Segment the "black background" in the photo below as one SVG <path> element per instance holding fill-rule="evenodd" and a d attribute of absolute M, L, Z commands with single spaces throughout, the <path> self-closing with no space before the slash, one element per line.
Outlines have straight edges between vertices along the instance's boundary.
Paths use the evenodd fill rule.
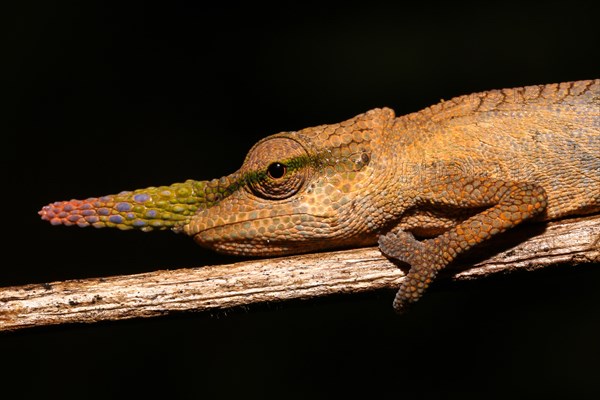
<path fill-rule="evenodd" d="M 598 11 L 589 1 L 547 2 L 531 5 L 507 2 L 445 3 L 363 2 L 289 2 L 266 6 L 244 1 L 213 5 L 202 2 L 82 2 L 78 4 L 40 2 L 6 13 L 3 80 L 7 129 L 2 142 L 4 262 L 0 272 L 1 286 L 131 273 L 236 261 L 233 257 L 216 256 L 182 235 L 54 227 L 38 219 L 37 210 L 47 203 L 193 179 L 216 178 L 237 169 L 251 144 L 270 133 L 341 121 L 376 106 L 391 106 L 400 115 L 457 95 L 490 89 L 600 77 Z M 235 397 L 328 398 L 351 394 L 402 398 L 599 398 L 600 272 L 594 265 L 513 275 L 467 283 L 439 283 L 408 316 L 397 318 L 391 310 L 392 292 L 259 306 L 212 314 L 186 314 L 153 319 L 42 328 L 0 334 L 0 356 L 2 391 L 16 390 L 20 397 L 111 398 L 156 395 L 168 398 Z"/>

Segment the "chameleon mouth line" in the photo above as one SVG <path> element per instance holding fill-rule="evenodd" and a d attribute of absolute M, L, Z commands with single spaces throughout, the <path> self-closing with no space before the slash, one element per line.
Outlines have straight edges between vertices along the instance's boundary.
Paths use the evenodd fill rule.
<path fill-rule="evenodd" d="M 262 217 L 253 219 L 249 219 L 233 222 L 226 223 L 200 230 L 193 235 L 195 236 L 199 234 L 226 228 L 247 223 L 268 220 L 272 220 L 278 218 L 283 218 L 288 217 L 292 218 L 296 216 L 307 216 L 311 218 L 311 219 L 302 223 L 298 223 L 295 225 L 306 225 L 306 223 L 311 224 L 315 222 L 322 223 L 321 221 L 326 220 L 330 218 L 329 216 L 319 215 L 303 213 L 294 213 L 290 214 L 283 214 L 272 217 Z"/>

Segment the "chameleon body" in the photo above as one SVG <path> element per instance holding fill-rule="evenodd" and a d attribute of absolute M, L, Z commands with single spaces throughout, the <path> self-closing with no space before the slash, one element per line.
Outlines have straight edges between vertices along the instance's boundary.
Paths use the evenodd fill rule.
<path fill-rule="evenodd" d="M 375 109 L 343 122 L 269 136 L 252 147 L 240 169 L 229 176 L 208 181 L 189 181 L 161 187 L 154 187 L 95 198 L 57 202 L 44 207 L 40 212 L 42 218 L 56 224 L 149 230 L 166 228 L 192 236 L 201 245 L 225 253 L 259 256 L 283 255 L 324 249 L 378 244 L 384 255 L 410 264 L 410 269 L 394 301 L 395 310 L 401 311 L 418 299 L 442 268 L 471 247 L 527 220 L 550 220 L 574 214 L 587 214 L 600 211 L 600 83 L 599 79 L 490 91 L 458 97 L 399 118 L 388 108 Z"/>

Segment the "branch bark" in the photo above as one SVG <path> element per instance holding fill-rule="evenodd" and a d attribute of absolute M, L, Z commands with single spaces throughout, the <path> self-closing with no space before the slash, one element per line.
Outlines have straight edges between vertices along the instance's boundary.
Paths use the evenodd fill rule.
<path fill-rule="evenodd" d="M 76 280 L 0 288 L 0 331 L 69 323 L 91 323 L 99 321 L 149 317 L 184 311 L 201 311 L 227 308 L 255 303 L 310 298 L 342 293 L 355 293 L 380 289 L 396 289 L 406 274 L 381 254 L 376 247 L 359 249 L 253 261 L 197 268 L 158 271 L 134 275 Z M 586 217 L 555 222 L 544 225 L 530 225 L 519 230 L 514 230 L 476 252 L 476 258 L 462 259 L 463 265 L 455 265 L 446 276 L 458 280 L 472 279 L 519 270 L 532 270 L 556 265 L 573 266 L 590 262 L 600 262 L 600 214 Z"/>

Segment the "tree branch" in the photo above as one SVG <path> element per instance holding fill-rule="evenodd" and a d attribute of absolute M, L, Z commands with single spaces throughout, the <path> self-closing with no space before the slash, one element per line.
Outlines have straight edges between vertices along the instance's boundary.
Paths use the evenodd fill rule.
<path fill-rule="evenodd" d="M 404 276 L 402 270 L 383 256 L 376 248 L 359 249 L 253 261 L 197 268 L 159 271 L 134 275 L 97 278 L 0 288 L 0 330 L 15 330 L 29 327 L 70 323 L 90 323 L 102 321 L 156 316 L 178 311 L 201 311 L 226 308 L 254 303 L 310 298 L 342 293 L 355 293 L 380 289 L 398 288 Z M 566 220 L 545 224 L 530 225 L 513 231 L 477 250 L 474 258 L 462 259 L 463 266 L 455 265 L 448 274 L 452 279 L 473 279 L 516 270 L 532 270 L 559 264 L 571 266 L 589 262 L 600 262 L 600 214 L 583 218 Z"/>

